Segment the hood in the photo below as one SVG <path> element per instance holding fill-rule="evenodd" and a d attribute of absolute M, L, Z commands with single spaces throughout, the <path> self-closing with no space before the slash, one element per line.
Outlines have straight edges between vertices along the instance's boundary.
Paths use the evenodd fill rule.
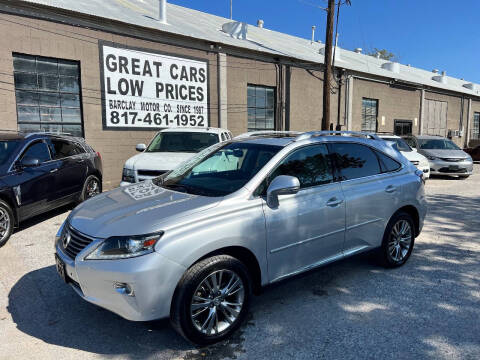
<path fill-rule="evenodd" d="M 409 160 L 409 161 L 413 161 L 424 162 L 428 163 L 428 159 L 426 157 L 419 153 L 415 151 L 403 152 L 402 150 L 401 154 Z"/>
<path fill-rule="evenodd" d="M 468 159 L 468 154 L 466 153 L 462 150 L 452 150 L 448 149 L 444 150 L 432 149 L 421 149 L 419 150 L 423 155 L 428 156 L 434 156 L 440 158 L 464 159 Z"/>
<path fill-rule="evenodd" d="M 195 155 L 197 153 L 187 153 L 165 152 L 143 152 L 132 157 L 126 161 L 125 166 L 130 169 L 137 170 L 139 169 L 144 170 L 172 170 L 184 161 Z"/>
<path fill-rule="evenodd" d="M 200 196 L 171 191 L 157 186 L 150 181 L 140 183 L 115 189 L 90 199 L 76 207 L 72 212 L 69 220 L 72 227 L 85 234 L 93 237 L 102 238 L 113 236 L 146 234 L 162 230 L 162 226 L 169 220 L 189 215 L 206 210 L 219 204 L 222 198 Z"/>

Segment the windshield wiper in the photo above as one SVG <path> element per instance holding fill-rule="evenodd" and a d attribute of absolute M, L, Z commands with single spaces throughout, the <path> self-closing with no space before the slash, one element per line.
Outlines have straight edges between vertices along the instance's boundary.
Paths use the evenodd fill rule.
<path fill-rule="evenodd" d="M 173 190 L 185 193 L 189 192 L 188 191 L 187 187 L 183 185 L 177 184 L 167 184 L 169 185 L 162 184 L 162 187 Z"/>

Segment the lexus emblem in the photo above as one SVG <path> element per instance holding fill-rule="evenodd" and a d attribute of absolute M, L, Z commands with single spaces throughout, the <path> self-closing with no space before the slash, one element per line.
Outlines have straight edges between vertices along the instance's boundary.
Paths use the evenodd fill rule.
<path fill-rule="evenodd" d="M 63 247 L 66 248 L 70 242 L 71 241 L 71 237 L 70 233 L 67 232 L 63 238 Z"/>

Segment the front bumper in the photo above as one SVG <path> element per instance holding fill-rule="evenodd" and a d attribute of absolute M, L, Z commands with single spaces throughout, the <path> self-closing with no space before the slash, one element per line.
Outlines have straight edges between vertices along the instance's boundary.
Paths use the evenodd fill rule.
<path fill-rule="evenodd" d="M 66 274 L 73 289 L 85 300 L 111 311 L 128 320 L 137 321 L 149 321 L 169 317 L 171 303 L 176 286 L 186 270 L 183 266 L 172 261 L 155 252 L 134 258 L 117 260 L 83 260 L 84 256 L 89 253 L 90 249 L 99 243 L 94 242 L 76 256 L 75 261 L 66 255 L 58 243 L 55 248 L 57 255 L 65 264 Z M 133 296 L 127 294 L 114 287 L 119 283 L 129 285 L 133 291 Z"/>
<path fill-rule="evenodd" d="M 430 166 L 430 174 L 433 175 L 462 176 L 473 175 L 473 161 L 466 161 L 468 160 L 462 161 L 454 162 L 438 159 L 436 160 L 429 160 Z"/>

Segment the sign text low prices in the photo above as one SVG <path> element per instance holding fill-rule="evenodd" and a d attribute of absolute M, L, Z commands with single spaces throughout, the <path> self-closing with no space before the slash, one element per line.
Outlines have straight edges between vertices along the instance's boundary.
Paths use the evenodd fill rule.
<path fill-rule="evenodd" d="M 207 63 L 203 61 L 114 47 L 103 45 L 103 76 L 105 95 L 104 109 L 105 123 L 106 128 L 154 128 L 177 127 L 208 127 L 208 82 Z"/>

